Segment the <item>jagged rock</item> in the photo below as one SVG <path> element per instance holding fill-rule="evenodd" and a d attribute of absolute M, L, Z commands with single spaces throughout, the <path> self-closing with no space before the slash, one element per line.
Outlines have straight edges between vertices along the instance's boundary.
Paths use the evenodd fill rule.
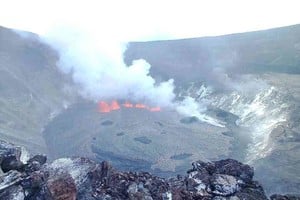
<path fill-rule="evenodd" d="M 210 179 L 209 181 L 210 176 L 207 171 L 203 171 L 205 170 L 201 171 L 196 171 L 190 172 L 187 179 L 185 180 L 186 184 L 187 190 L 201 196 L 210 196 L 212 195 L 208 193 L 209 190 L 209 192 L 211 191 L 209 185 L 210 187 Z"/>
<path fill-rule="evenodd" d="M 186 180 L 187 190 L 195 193 L 203 197 L 218 199 L 228 199 L 232 198 L 249 199 L 267 199 L 267 198 L 261 186 L 256 184 L 252 179 L 254 174 L 253 169 L 249 166 L 241 163 L 235 160 L 229 159 L 224 160 L 209 162 L 198 161 L 193 163 L 193 168 L 190 170 L 188 170 L 188 177 Z"/>
<path fill-rule="evenodd" d="M 54 176 L 59 173 L 67 173 L 71 175 L 71 176 L 74 180 L 76 186 L 77 192 L 77 198 L 80 199 L 94 199 L 93 194 L 93 190 L 94 186 L 91 179 L 89 175 L 94 168 L 95 170 L 96 164 L 96 163 L 86 158 L 62 158 L 54 161 L 49 165 L 45 165 L 42 169 L 44 172 L 49 174 L 49 177 Z"/>
<path fill-rule="evenodd" d="M 3 172 L 7 172 L 11 170 L 20 170 L 23 168 L 23 164 L 20 160 L 21 152 L 21 148 L 19 147 L 14 146 L 14 145 L 1 140 L 0 141 L 0 165 Z"/>
<path fill-rule="evenodd" d="M 0 192 L 4 191 L 5 190 L 14 185 L 18 185 L 22 180 L 22 174 L 20 172 L 13 170 L 10 171 L 0 176 Z"/>
<path fill-rule="evenodd" d="M 40 170 L 42 165 L 38 162 L 36 161 L 34 161 L 32 162 L 25 167 L 25 171 L 28 173 Z"/>
<path fill-rule="evenodd" d="M 251 182 L 254 175 L 254 169 L 248 165 L 246 165 L 235 160 L 231 159 L 227 159 L 225 160 L 215 161 L 214 164 L 215 168 L 215 173 L 221 174 L 225 174 L 240 178 L 240 179 L 246 183 L 249 182 Z"/>
<path fill-rule="evenodd" d="M 41 199 L 41 197 L 46 196 L 45 187 L 44 189 L 45 182 L 48 177 L 48 174 L 40 171 L 33 171 L 29 176 L 24 179 L 23 179 L 21 184 L 23 188 L 26 192 L 26 199 Z"/>
<path fill-rule="evenodd" d="M 10 143 L 6 142 L 2 140 L 0 140 L 0 161 L 1 163 L 2 159 L 8 156 L 12 156 L 13 155 L 18 158 L 20 158 L 21 152 L 21 148 L 17 147 L 14 145 Z"/>
<path fill-rule="evenodd" d="M 45 164 L 47 160 L 47 157 L 44 155 L 35 155 L 34 157 L 30 158 L 27 162 L 27 163 L 24 168 L 27 173 L 29 173 L 40 170 L 43 164 Z"/>
<path fill-rule="evenodd" d="M 227 196 L 231 195 L 240 190 L 239 184 L 237 179 L 234 176 L 222 174 L 214 174 L 211 178 L 211 186 L 212 190 L 211 192 L 216 195 Z"/>
<path fill-rule="evenodd" d="M 77 189 L 73 178 L 68 173 L 65 173 L 61 174 L 57 174 L 57 176 L 53 177 L 52 177 L 47 181 L 46 186 L 49 192 L 50 197 L 51 199 L 60 200 L 76 200 L 77 193 Z"/>
<path fill-rule="evenodd" d="M 242 186 L 241 190 L 235 194 L 239 199 L 256 200 L 266 200 L 268 199 L 267 196 L 266 196 L 262 186 L 257 182 L 255 181 L 250 182 L 252 183 L 247 183 L 247 184 Z"/>
<path fill-rule="evenodd" d="M 8 199 L 43 200 L 41 199 L 73 200 L 77 199 L 81 200 L 103 199 L 110 200 L 120 199 L 143 200 L 154 200 L 158 199 L 165 200 L 190 200 L 194 199 L 205 200 L 268 200 L 261 185 L 257 182 L 252 180 L 254 173 L 252 168 L 235 160 L 229 159 L 211 162 L 206 162 L 198 161 L 193 163 L 193 168 L 188 171 L 187 176 L 183 177 L 178 175 L 176 178 L 164 179 L 150 174 L 146 172 L 124 172 L 114 169 L 108 162 L 96 163 L 86 158 L 64 158 L 55 160 L 50 164 L 46 164 L 46 156 L 42 155 L 37 155 L 28 160 L 26 164 L 20 168 L 8 163 L 12 163 L 19 158 L 19 152 L 14 146 L 0 142 L 1 167 L 7 165 L 6 172 L 0 176 L 0 199 Z M 284 195 L 272 195 L 271 200 L 291 200 L 300 199 L 296 196 Z M 16 167 L 20 171 L 11 170 Z M 8 160 L 12 157 L 17 159 Z"/>
<path fill-rule="evenodd" d="M 7 200 L 21 200 L 25 199 L 24 191 L 22 187 L 19 185 L 16 185 L 12 186 L 8 188 L 2 192 L 0 192 L 0 199 Z"/>
<path fill-rule="evenodd" d="M 215 173 L 215 167 L 214 163 L 209 162 L 197 161 L 198 162 L 193 162 L 192 165 L 194 167 L 186 172 L 189 173 L 195 171 L 200 172 L 202 174 L 206 174 L 210 175 L 214 173 Z"/>
<path fill-rule="evenodd" d="M 206 171 L 211 175 L 214 174 L 225 174 L 237 177 L 246 183 L 251 182 L 254 175 L 254 171 L 252 167 L 249 166 L 232 159 L 224 159 L 226 160 L 222 160 L 213 162 L 206 162 L 198 161 L 193 163 L 193 169 L 189 170 L 190 171 L 195 171 L 195 170 L 203 172 Z"/>
<path fill-rule="evenodd" d="M 133 183 L 129 185 L 127 191 L 129 198 L 129 199 L 133 200 L 144 199 L 148 200 L 152 200 L 152 198 L 150 194 L 149 195 L 149 190 L 145 188 L 144 187 L 142 183 L 139 183 L 138 185 L 135 183 Z"/>
<path fill-rule="evenodd" d="M 11 156 L 7 156 L 3 158 L 1 164 L 1 168 L 3 172 L 7 172 L 11 170 L 22 170 L 24 168 L 24 164 L 14 155 L 9 155 Z"/>
<path fill-rule="evenodd" d="M 41 165 L 45 164 L 47 160 L 47 156 L 43 154 L 38 154 L 40 155 L 36 155 L 29 159 L 27 163 L 37 162 Z"/>
<path fill-rule="evenodd" d="M 159 199 L 168 198 L 167 192 L 170 192 L 168 183 L 163 179 L 154 176 L 148 173 L 144 172 L 135 173 L 133 172 L 120 172 L 112 168 L 112 166 L 107 162 L 102 162 L 101 164 L 96 166 L 89 174 L 93 187 L 96 188 L 93 192 L 95 197 L 104 198 L 105 195 L 108 195 L 113 198 L 120 199 Z"/>

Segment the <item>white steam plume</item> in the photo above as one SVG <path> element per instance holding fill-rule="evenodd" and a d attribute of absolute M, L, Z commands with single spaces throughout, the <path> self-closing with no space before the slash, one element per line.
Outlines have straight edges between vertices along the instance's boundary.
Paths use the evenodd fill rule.
<path fill-rule="evenodd" d="M 59 32 L 54 31 L 44 40 L 59 51 L 60 55 L 58 66 L 63 73 L 71 73 L 75 83 L 79 85 L 81 95 L 89 99 L 96 101 L 115 98 L 129 99 L 135 101 L 145 101 L 152 104 L 168 107 L 173 106 L 175 95 L 173 91 L 174 87 L 172 79 L 164 82 L 158 83 L 149 75 L 150 65 L 144 60 L 135 60 L 132 65 L 128 67 L 123 63 L 123 53 L 125 49 L 125 43 L 114 38 L 102 38 L 101 35 L 95 36 L 86 32 L 81 32 L 65 29 L 59 29 Z"/>
<path fill-rule="evenodd" d="M 152 105 L 171 108 L 176 110 L 180 113 L 187 116 L 196 116 L 200 120 L 216 126 L 224 126 L 222 123 L 204 114 L 206 108 L 205 104 L 201 105 L 191 97 L 187 97 L 182 101 L 175 101 L 174 84 L 172 79 L 167 81 L 158 83 L 150 76 L 149 72 L 151 65 L 144 60 L 135 60 L 131 66 L 127 67 L 123 60 L 123 54 L 126 49 L 126 43 L 116 38 L 106 37 L 99 35 L 90 34 L 83 31 L 75 31 L 72 29 L 59 28 L 59 32 L 55 31 L 47 37 L 44 40 L 58 50 L 60 54 L 60 58 L 58 66 L 63 73 L 71 73 L 74 81 L 80 88 L 80 94 L 84 97 L 94 101 L 117 99 L 125 99 L 134 101 L 145 102 Z"/>

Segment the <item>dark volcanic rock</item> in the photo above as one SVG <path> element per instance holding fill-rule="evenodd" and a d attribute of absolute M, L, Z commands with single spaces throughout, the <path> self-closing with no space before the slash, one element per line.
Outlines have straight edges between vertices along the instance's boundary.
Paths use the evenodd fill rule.
<path fill-rule="evenodd" d="M 22 175 L 21 173 L 17 171 L 12 170 L 0 176 L 0 192 L 2 192 L 7 189 L 11 187 L 11 186 L 18 185 L 22 180 Z"/>
<path fill-rule="evenodd" d="M 36 155 L 29 159 L 28 162 L 28 163 L 37 162 L 41 165 L 45 164 L 47 160 L 47 156 L 42 154 L 38 154 L 40 155 Z"/>
<path fill-rule="evenodd" d="M 283 195 L 275 194 L 271 196 L 270 199 L 273 200 L 300 200 L 300 195 L 293 195 L 289 194 Z"/>
<path fill-rule="evenodd" d="M 67 173 L 62 173 L 64 174 L 59 174 L 54 177 L 52 177 L 47 181 L 46 186 L 49 192 L 50 196 L 50 198 L 60 200 L 75 200 L 77 195 L 77 191 L 75 183 L 73 178 Z"/>
<path fill-rule="evenodd" d="M 222 160 L 214 162 L 215 166 L 215 173 L 232 175 L 233 176 L 237 177 L 243 181 L 247 183 L 247 182 L 251 182 L 254 175 L 254 169 L 248 165 L 245 165 L 235 160 L 231 159 L 225 159 L 227 160 Z"/>
<path fill-rule="evenodd" d="M 134 140 L 144 144 L 150 144 L 152 142 L 149 138 L 145 136 L 140 136 L 142 137 L 138 137 L 134 138 Z"/>
<path fill-rule="evenodd" d="M 94 169 L 89 173 L 89 177 L 91 181 L 93 189 L 93 196 L 99 198 L 99 199 L 103 198 L 130 199 L 162 199 L 164 195 L 168 192 L 169 186 L 167 182 L 163 179 L 153 176 L 146 172 L 120 172 L 112 168 L 112 166 L 107 162 L 102 162 L 100 165 L 96 165 Z"/>
<path fill-rule="evenodd" d="M 237 179 L 233 176 L 222 174 L 214 174 L 211 179 L 210 181 L 212 191 L 210 191 L 214 194 L 224 196 L 228 196 L 233 194 L 240 190 L 239 183 Z"/>
<path fill-rule="evenodd" d="M 189 124 L 199 122 L 199 119 L 197 117 L 193 116 L 191 117 L 186 117 L 181 119 L 180 122 L 184 124 Z"/>
<path fill-rule="evenodd" d="M 193 163 L 193 169 L 189 170 L 188 173 L 189 175 L 187 179 L 187 189 L 202 196 L 211 196 L 209 197 L 218 196 L 213 199 L 222 199 L 222 197 L 233 196 L 238 197 L 241 199 L 267 199 L 267 198 L 262 187 L 254 181 L 252 180 L 254 173 L 252 168 L 237 161 L 232 159 L 228 159 L 219 161 L 204 163 L 206 162 L 198 161 Z"/>
<path fill-rule="evenodd" d="M 258 182 L 254 181 L 250 183 L 243 186 L 240 191 L 234 195 L 240 199 L 255 200 L 265 200 L 266 198 L 265 192 L 264 191 L 262 187 Z"/>
<path fill-rule="evenodd" d="M 0 192 L 0 199 L 7 200 L 21 200 L 25 198 L 24 192 L 22 187 L 19 185 L 15 185 L 17 186 L 13 186 L 8 188 L 2 192 Z"/>
<path fill-rule="evenodd" d="M 28 160 L 26 165 L 25 166 L 25 171 L 28 173 L 40 170 L 43 164 L 45 164 L 47 160 L 47 157 L 44 155 L 35 155 L 35 156 L 31 158 Z"/>
<path fill-rule="evenodd" d="M 20 160 L 21 152 L 21 148 L 19 147 L 14 146 L 14 145 L 1 140 L 0 141 L 0 162 L 1 168 L 3 172 L 7 172 L 10 170 L 18 170 L 22 168 L 23 167 L 23 163 Z"/>
<path fill-rule="evenodd" d="M 206 162 L 198 161 L 193 163 L 193 169 L 189 171 L 202 171 L 206 169 L 209 174 L 225 174 L 237 177 L 241 180 L 247 183 L 247 182 L 252 181 L 253 175 L 254 177 L 254 172 L 253 168 L 248 165 L 243 164 L 235 160 L 231 159 L 224 159 L 226 160 L 222 160 L 213 162 L 204 163 Z"/>
<path fill-rule="evenodd" d="M 104 126 L 109 126 L 113 124 L 113 121 L 109 120 L 105 120 L 107 121 L 103 121 L 101 124 Z"/>
<path fill-rule="evenodd" d="M 263 189 L 259 183 L 252 180 L 254 173 L 252 168 L 237 161 L 230 159 L 211 162 L 206 162 L 198 161 L 193 163 L 193 168 L 187 171 L 187 176 L 183 177 L 179 175 L 175 178 L 166 179 L 155 176 L 147 172 L 124 172 L 114 169 L 107 160 L 101 163 L 97 163 L 86 158 L 64 158 L 55 160 L 50 164 L 46 164 L 47 157 L 43 155 L 36 155 L 28 160 L 27 164 L 20 163 L 25 166 L 17 171 L 7 167 L 8 171 L 0 176 L 0 199 L 17 199 L 38 200 L 47 199 L 66 200 L 119 199 L 123 199 L 140 200 L 138 199 L 153 200 L 159 199 L 164 200 L 190 200 L 194 199 L 205 200 L 264 200 L 268 199 L 265 194 Z M 270 198 L 276 200 L 289 200 L 300 199 L 296 196 L 283 195 L 274 195 Z M 13 152 L 8 155 L 14 155 L 15 149 L 8 145 L 8 149 L 2 148 L 1 152 Z M 7 158 L 7 153 L 2 153 L 2 158 Z"/>
<path fill-rule="evenodd" d="M 33 172 L 27 177 L 23 179 L 21 184 L 23 188 L 24 192 L 25 190 L 27 194 L 26 197 L 26 199 L 40 199 L 44 196 L 49 196 L 49 195 L 45 190 L 44 186 L 46 181 L 48 177 L 48 174 L 45 173 L 40 171 L 36 171 L 38 172 Z"/>
<path fill-rule="evenodd" d="M 1 166 L 1 168 L 3 172 L 7 172 L 11 170 L 21 170 L 24 166 L 22 162 L 14 155 L 10 155 L 12 156 L 8 156 L 2 159 Z"/>

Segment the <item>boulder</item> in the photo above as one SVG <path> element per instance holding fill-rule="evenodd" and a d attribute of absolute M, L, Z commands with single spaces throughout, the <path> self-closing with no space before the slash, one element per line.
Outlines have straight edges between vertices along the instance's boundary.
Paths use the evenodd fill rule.
<path fill-rule="evenodd" d="M 215 173 L 221 174 L 225 174 L 230 175 L 236 177 L 240 179 L 246 183 L 251 182 L 254 175 L 254 169 L 248 165 L 244 164 L 232 159 L 224 159 L 226 160 L 215 161 L 214 163 L 215 169 Z"/>
<path fill-rule="evenodd" d="M 9 171 L 12 170 L 16 170 L 20 171 L 23 170 L 24 166 L 24 165 L 16 155 L 8 155 L 10 156 L 3 157 L 2 160 L 1 164 L 1 168 L 4 173 Z"/>
<path fill-rule="evenodd" d="M 248 165 L 243 164 L 235 160 L 231 159 L 222 160 L 211 162 L 207 162 L 199 161 L 192 163 L 193 168 L 188 171 L 188 175 L 185 181 L 187 190 L 193 193 L 193 198 L 195 198 L 195 194 L 199 195 L 202 197 L 217 199 L 257 199 L 262 200 L 267 198 L 262 187 L 256 182 L 252 180 L 254 173 L 253 168 Z"/>
<path fill-rule="evenodd" d="M 29 163 L 29 164 L 33 162 L 37 162 L 41 165 L 45 164 L 47 160 L 47 156 L 43 154 L 39 154 L 37 155 L 36 155 L 29 159 L 27 163 Z"/>
<path fill-rule="evenodd" d="M 29 173 L 40 170 L 43 164 L 44 165 L 46 163 L 47 159 L 48 158 L 44 155 L 36 155 L 28 160 L 26 165 L 25 166 L 25 170 L 28 174 Z"/>
<path fill-rule="evenodd" d="M 22 170 L 24 166 L 22 162 L 20 160 L 21 152 L 21 148 L 14 145 L 1 140 L 0 141 L 0 165 L 3 172 L 7 172 L 11 170 Z"/>
<path fill-rule="evenodd" d="M 233 176 L 224 174 L 215 174 L 211 177 L 211 181 L 210 186 L 212 191 L 210 192 L 216 195 L 227 196 L 231 195 L 235 193 L 240 190 L 239 183 L 237 179 Z"/>
<path fill-rule="evenodd" d="M 76 200 L 77 192 L 76 185 L 73 178 L 67 173 L 61 173 L 63 174 L 58 174 L 54 177 L 50 177 L 47 182 L 46 185 L 47 188 L 49 192 L 49 195 L 51 199 L 60 200 Z"/>

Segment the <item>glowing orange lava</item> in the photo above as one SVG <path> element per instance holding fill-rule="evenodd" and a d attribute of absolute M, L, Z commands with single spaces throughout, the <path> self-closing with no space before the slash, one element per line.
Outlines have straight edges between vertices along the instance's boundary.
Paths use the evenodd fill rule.
<path fill-rule="evenodd" d="M 150 107 L 144 104 L 138 103 L 134 104 L 127 101 L 125 103 L 121 104 L 118 103 L 118 101 L 114 100 L 113 101 L 109 103 L 110 102 L 100 101 L 98 103 L 98 108 L 99 112 L 104 113 L 108 113 L 112 111 L 121 109 L 121 107 L 128 108 L 143 109 L 147 110 L 151 112 L 157 112 L 161 111 L 161 108 L 159 107 Z"/>
<path fill-rule="evenodd" d="M 145 109 L 148 108 L 146 105 L 142 104 L 135 104 L 135 108 Z"/>
<path fill-rule="evenodd" d="M 113 102 L 112 100 L 111 106 L 111 110 L 116 110 L 120 109 L 120 107 L 119 103 L 115 100 Z"/>
<path fill-rule="evenodd" d="M 111 111 L 111 109 L 108 103 L 104 102 L 105 101 L 100 101 L 98 104 L 98 108 L 100 112 L 105 113 L 107 113 Z"/>
<path fill-rule="evenodd" d="M 122 105 L 127 108 L 132 108 L 133 106 L 133 104 L 129 102 L 126 102 Z"/>

